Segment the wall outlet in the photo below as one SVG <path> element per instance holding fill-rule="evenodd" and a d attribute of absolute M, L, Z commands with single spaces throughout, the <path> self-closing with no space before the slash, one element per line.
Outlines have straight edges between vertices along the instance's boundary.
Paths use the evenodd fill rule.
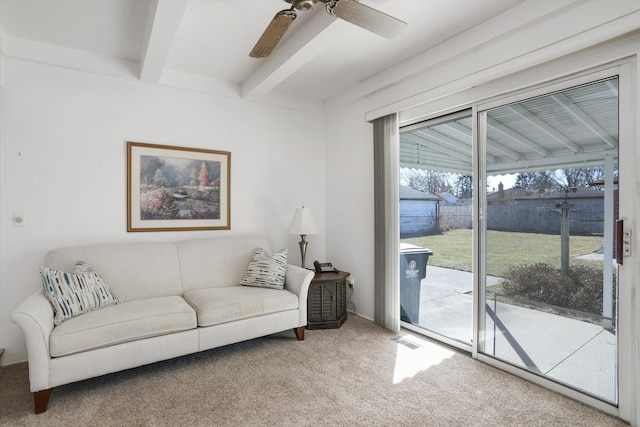
<path fill-rule="evenodd" d="M 347 280 L 347 285 L 348 283 L 349 288 L 353 289 L 353 288 L 355 284 L 355 279 L 351 277 L 350 276 Z"/>

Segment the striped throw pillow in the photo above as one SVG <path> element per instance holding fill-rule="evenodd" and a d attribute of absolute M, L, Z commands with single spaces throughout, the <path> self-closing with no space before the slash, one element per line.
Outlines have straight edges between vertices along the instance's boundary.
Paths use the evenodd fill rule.
<path fill-rule="evenodd" d="M 263 248 L 257 248 L 254 252 L 248 267 L 240 284 L 246 286 L 262 287 L 276 289 L 283 289 L 285 280 L 287 265 L 287 249 L 282 249 L 271 256 Z"/>
<path fill-rule="evenodd" d="M 91 311 L 99 307 L 100 301 L 89 280 L 84 280 L 86 275 L 79 275 L 71 274 L 46 267 L 41 267 L 40 271 L 43 283 L 43 290 L 45 295 L 51 304 L 54 312 L 54 323 L 56 326 L 71 318 Z"/>
<path fill-rule="evenodd" d="M 102 308 L 118 304 L 122 302 L 112 289 L 105 283 L 101 275 L 94 266 L 81 259 L 77 261 L 74 270 L 74 274 L 87 282 L 95 291 L 99 300 L 99 307 Z"/>

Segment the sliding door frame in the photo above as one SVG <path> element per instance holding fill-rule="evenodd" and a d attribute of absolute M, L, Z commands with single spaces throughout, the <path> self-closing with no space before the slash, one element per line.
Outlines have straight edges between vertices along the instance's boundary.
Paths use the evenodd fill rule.
<path fill-rule="evenodd" d="M 486 148 L 486 120 L 480 120 L 477 104 L 472 108 L 473 114 L 472 120 L 474 124 L 473 135 L 473 166 L 474 186 L 473 190 L 474 222 L 475 226 L 473 232 L 473 307 L 472 356 L 477 359 L 479 355 L 479 347 L 484 343 L 486 319 L 484 315 L 484 304 L 486 293 L 486 206 Z"/>
<path fill-rule="evenodd" d="M 634 267 L 638 261 L 637 251 L 632 251 L 632 258 L 625 258 L 625 265 L 619 269 L 618 280 L 621 285 L 618 290 L 618 327 L 617 342 L 618 364 L 618 402 L 617 406 L 479 352 L 484 339 L 485 310 L 486 220 L 486 111 L 493 107 L 614 76 L 619 77 L 619 164 L 620 218 L 625 217 L 630 228 L 635 228 L 636 208 L 635 197 L 624 197 L 634 194 L 636 180 L 634 162 L 637 156 L 635 145 L 636 130 L 635 121 L 638 116 L 636 80 L 638 76 L 636 55 L 591 68 L 583 66 L 581 71 L 562 74 L 559 69 L 566 69 L 566 64 L 547 64 L 528 70 L 510 78 L 508 82 L 491 82 L 483 86 L 470 89 L 466 94 L 457 93 L 446 99 L 439 99 L 433 102 L 433 114 L 423 114 L 429 109 L 423 104 L 415 109 L 413 119 L 410 109 L 400 113 L 400 125 L 404 126 L 438 117 L 456 113 L 471 108 L 474 126 L 473 137 L 473 183 L 474 190 L 473 211 L 473 324 L 471 354 L 476 359 L 610 414 L 626 420 L 635 419 L 638 409 L 636 405 L 636 385 L 640 378 L 636 361 L 635 337 L 638 319 L 634 307 L 639 307 L 640 295 L 633 299 L 636 294 L 635 273 Z M 419 332 L 448 344 L 468 351 L 469 347 L 414 327 L 403 322 L 402 326 Z M 532 76 L 536 76 L 535 84 L 526 84 Z M 456 108 L 445 108 L 447 101 Z M 509 84 L 518 89 L 509 91 Z M 636 232 L 636 239 L 640 238 L 640 232 Z M 543 81 L 539 76 L 548 76 Z"/>
<path fill-rule="evenodd" d="M 490 109 L 585 84 L 611 77 L 619 76 L 619 105 L 629 105 L 627 100 L 622 98 L 632 92 L 628 89 L 630 78 L 628 60 L 586 71 L 504 95 L 477 104 L 477 119 L 476 126 L 479 142 L 478 146 L 480 167 L 486 164 L 486 131 L 487 113 Z M 474 330 L 475 341 L 474 356 L 479 360 L 566 396 L 582 402 L 612 415 L 618 416 L 620 405 L 624 406 L 628 404 L 622 401 L 623 393 L 617 392 L 619 399 L 617 406 L 571 388 L 524 369 L 499 360 L 479 351 L 480 342 L 484 337 L 481 329 Z M 617 369 L 617 388 L 628 387 L 625 381 L 631 371 L 623 356 L 620 346 L 622 342 L 632 340 L 631 331 L 627 330 L 630 320 L 629 316 L 631 308 L 628 303 L 623 303 L 622 308 L 619 304 L 619 315 L 617 339 L 618 364 Z M 480 267 L 486 265 L 486 217 L 482 214 L 486 212 L 486 188 L 480 187 L 478 192 L 481 205 L 480 210 L 482 227 L 478 227 L 476 238 L 482 248 L 478 255 Z M 623 150 L 631 148 L 632 141 L 623 135 L 623 123 L 620 117 L 619 127 L 620 131 L 618 147 L 619 153 L 619 171 L 623 171 L 634 168 L 630 161 L 635 156 L 625 154 Z M 478 324 L 486 317 L 484 299 L 479 295 L 479 303 L 474 308 L 478 309 Z M 622 187 L 628 179 L 625 175 L 620 177 L 620 194 L 625 194 Z M 620 286 L 619 294 L 630 292 L 630 286 Z M 486 168 L 483 169 L 478 181 L 486 182 Z M 622 275 L 622 266 L 619 277 L 620 283 L 629 275 Z M 629 214 L 620 206 L 621 217 Z M 484 285 L 478 294 L 484 294 Z M 622 108 L 619 108 L 619 116 L 623 115 Z M 634 264 L 632 260 L 626 264 Z M 625 285 L 631 285 L 628 281 Z"/>
<path fill-rule="evenodd" d="M 472 335 L 472 343 L 466 343 L 449 337 L 420 326 L 405 321 L 401 321 L 401 326 L 406 329 L 419 333 L 419 334 L 436 340 L 449 346 L 471 354 L 473 355 L 475 338 L 475 334 Z M 432 126 L 444 122 L 466 117 L 470 117 L 473 122 L 475 109 L 471 108 L 461 108 L 454 111 L 444 113 L 440 116 L 418 121 L 412 124 L 403 125 L 400 129 L 400 133 L 408 132 L 416 128 L 420 128 L 426 125 Z M 472 167 L 471 174 L 475 177 L 477 172 L 476 168 L 478 156 L 477 151 L 474 147 L 476 146 L 476 133 L 472 130 L 472 155 L 471 159 Z M 473 283 L 473 293 L 474 299 L 472 303 L 474 306 L 472 314 L 472 332 L 476 327 L 477 313 L 475 309 L 476 302 L 475 297 L 477 291 L 475 287 L 477 282 L 475 275 L 472 277 Z M 477 209 L 474 203 L 473 208 L 473 227 L 476 228 L 476 215 Z M 477 262 L 475 255 L 472 255 L 472 270 L 475 271 Z M 472 254 L 477 254 L 476 247 L 471 246 Z M 475 245 L 475 238 L 473 240 Z"/>

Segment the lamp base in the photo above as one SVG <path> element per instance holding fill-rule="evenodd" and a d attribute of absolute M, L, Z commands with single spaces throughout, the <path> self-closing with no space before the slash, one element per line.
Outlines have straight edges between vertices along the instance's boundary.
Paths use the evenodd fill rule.
<path fill-rule="evenodd" d="M 302 268 L 305 268 L 305 262 L 306 250 L 308 242 L 305 239 L 306 235 L 301 235 L 301 239 L 303 239 L 299 242 L 301 257 L 302 265 Z"/>

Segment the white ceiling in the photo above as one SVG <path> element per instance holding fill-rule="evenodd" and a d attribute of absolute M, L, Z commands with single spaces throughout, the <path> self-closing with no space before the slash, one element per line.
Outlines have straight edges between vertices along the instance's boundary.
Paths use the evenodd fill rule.
<path fill-rule="evenodd" d="M 221 95 L 259 100 L 269 96 L 294 97 L 322 104 L 394 65 L 410 58 L 516 5 L 521 0 L 360 0 L 365 4 L 407 22 L 408 29 L 396 39 L 388 40 L 327 14 L 322 4 L 316 4 L 311 11 L 301 12 L 272 55 L 264 59 L 249 58 L 249 52 L 277 11 L 289 8 L 289 4 L 281 0 L 0 0 L 0 47 L 7 56 L 33 60 L 67 67 L 193 89 Z"/>

